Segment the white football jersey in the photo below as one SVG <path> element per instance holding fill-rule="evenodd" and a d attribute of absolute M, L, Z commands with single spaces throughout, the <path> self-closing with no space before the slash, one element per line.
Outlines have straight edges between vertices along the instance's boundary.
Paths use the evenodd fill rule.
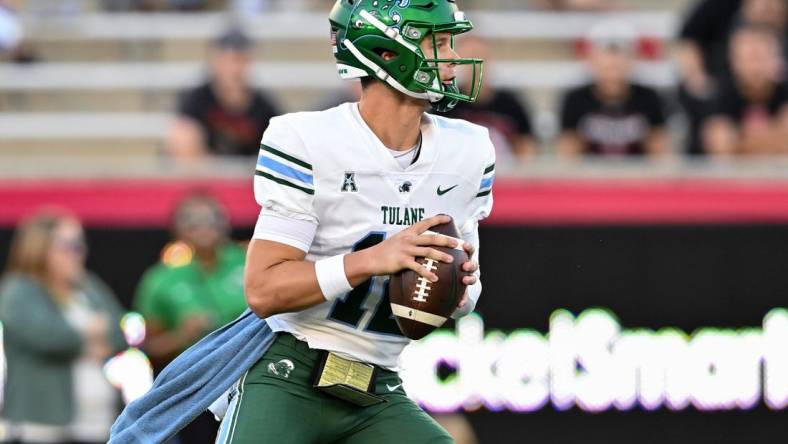
<path fill-rule="evenodd" d="M 354 102 L 324 111 L 295 113 L 273 118 L 263 137 L 255 177 L 255 196 L 262 209 L 261 220 L 269 214 L 316 223 L 317 227 L 311 245 L 306 245 L 294 237 L 282 236 L 272 239 L 307 251 L 306 260 L 313 261 L 373 246 L 419 220 L 442 213 L 452 216 L 463 237 L 478 243 L 477 223 L 491 211 L 495 153 L 486 128 L 463 121 L 425 114 L 422 125 L 422 146 L 416 161 L 403 169 L 363 120 Z M 349 358 L 375 364 L 385 368 L 396 369 L 400 353 L 410 340 L 401 335 L 391 312 L 386 293 L 387 277 L 375 277 L 333 302 L 326 302 L 302 311 L 271 316 L 268 321 L 273 330 L 289 332 L 308 342 L 311 348 L 331 350 Z"/>

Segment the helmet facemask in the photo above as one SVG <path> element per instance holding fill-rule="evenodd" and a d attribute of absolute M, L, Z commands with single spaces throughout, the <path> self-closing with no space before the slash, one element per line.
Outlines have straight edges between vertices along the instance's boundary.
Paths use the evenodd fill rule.
<path fill-rule="evenodd" d="M 422 53 L 422 62 L 414 76 L 414 82 L 426 91 L 442 97 L 437 101 L 431 101 L 433 108 L 439 112 L 447 112 L 452 110 L 459 101 L 470 102 L 476 101 L 480 92 L 483 78 L 483 60 L 472 58 L 441 58 L 439 53 L 438 42 L 439 33 L 450 33 L 450 47 L 453 53 L 455 46 L 455 34 L 441 29 L 437 26 L 431 25 L 426 38 L 431 40 L 432 57 L 428 58 Z M 449 64 L 454 65 L 455 69 L 462 69 L 465 65 L 470 72 L 470 82 L 466 83 L 468 89 L 464 92 L 461 91 L 456 76 L 449 80 L 442 80 L 440 74 L 441 64 Z M 423 51 L 423 47 L 419 48 Z"/>

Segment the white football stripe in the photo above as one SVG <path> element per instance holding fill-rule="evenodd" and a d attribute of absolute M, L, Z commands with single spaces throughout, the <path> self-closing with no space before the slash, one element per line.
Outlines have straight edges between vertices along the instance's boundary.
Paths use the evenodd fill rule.
<path fill-rule="evenodd" d="M 395 316 L 410 319 L 436 327 L 440 327 L 446 322 L 447 318 L 397 304 L 391 303 L 392 312 Z"/>

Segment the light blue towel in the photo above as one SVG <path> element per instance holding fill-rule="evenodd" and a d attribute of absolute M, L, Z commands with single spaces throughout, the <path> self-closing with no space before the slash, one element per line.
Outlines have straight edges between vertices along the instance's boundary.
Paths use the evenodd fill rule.
<path fill-rule="evenodd" d="M 112 427 L 109 444 L 161 444 L 168 440 L 203 412 L 222 395 L 250 368 L 258 361 L 272 344 L 275 334 L 265 321 L 247 309 L 238 319 L 212 333 L 184 352 L 166 367 L 156 379 L 152 388 L 148 393 L 128 405 Z"/>

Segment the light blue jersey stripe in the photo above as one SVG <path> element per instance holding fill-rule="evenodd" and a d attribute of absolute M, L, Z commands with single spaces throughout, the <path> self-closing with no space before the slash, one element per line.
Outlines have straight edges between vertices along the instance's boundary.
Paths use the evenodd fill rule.
<path fill-rule="evenodd" d="M 480 190 L 483 189 L 491 187 L 494 181 L 494 176 L 481 180 Z"/>
<path fill-rule="evenodd" d="M 262 166 L 287 177 L 298 180 L 309 185 L 313 185 L 313 176 L 302 172 L 268 157 L 261 155 L 258 161 L 258 166 Z"/>

